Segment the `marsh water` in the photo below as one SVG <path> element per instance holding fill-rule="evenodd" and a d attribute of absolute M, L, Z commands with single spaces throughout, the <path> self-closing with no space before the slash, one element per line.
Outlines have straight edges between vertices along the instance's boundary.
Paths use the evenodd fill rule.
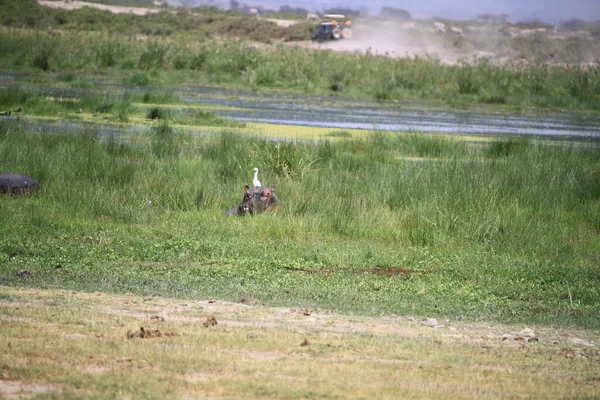
<path fill-rule="evenodd" d="M 363 129 L 385 131 L 402 131 L 440 133 L 454 135 L 477 135 L 482 136 L 511 135 L 541 137 L 556 139 L 593 141 L 600 140 L 600 115 L 567 114 L 511 115 L 496 113 L 439 110 L 423 107 L 410 103 L 381 102 L 332 96 L 298 95 L 274 93 L 260 93 L 203 86 L 188 86 L 169 89 L 174 96 L 192 105 L 208 106 L 219 116 L 240 121 L 288 125 L 323 127 L 343 129 Z M 122 93 L 164 91 L 153 87 L 131 87 L 98 81 L 93 89 L 70 89 L 51 87 L 41 89 L 49 96 L 75 98 L 80 98 L 91 91 Z M 17 87 L 25 74 L 0 74 L 0 87 Z M 116 134 L 108 126 L 101 128 L 109 134 Z M 73 123 L 63 121 L 62 128 L 66 128 Z"/>

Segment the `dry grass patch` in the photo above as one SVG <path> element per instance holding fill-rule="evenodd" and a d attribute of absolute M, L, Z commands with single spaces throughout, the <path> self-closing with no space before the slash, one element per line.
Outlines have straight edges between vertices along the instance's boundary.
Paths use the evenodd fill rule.
<path fill-rule="evenodd" d="M 556 329 L 552 327 L 530 327 L 533 333 L 515 326 L 474 324 L 401 316 L 370 317 L 339 315 L 320 310 L 273 308 L 216 301 L 185 301 L 163 298 L 0 287 L 0 339 L 1 395 L 8 398 L 18 395 L 54 394 L 63 398 L 112 397 L 143 398 L 249 398 L 266 397 L 289 398 L 459 398 L 494 397 L 579 398 L 596 396 L 600 387 L 598 331 Z M 218 324 L 204 324 L 209 317 L 214 317 Z M 149 335 L 131 335 L 132 332 L 153 332 Z"/>

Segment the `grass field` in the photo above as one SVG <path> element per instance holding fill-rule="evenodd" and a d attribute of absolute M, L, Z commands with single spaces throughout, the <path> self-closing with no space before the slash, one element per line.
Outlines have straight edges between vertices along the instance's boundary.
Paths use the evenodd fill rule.
<path fill-rule="evenodd" d="M 93 131 L 76 136 L 40 136 L 9 124 L 0 125 L 1 169 L 35 176 L 45 189 L 28 198 L 2 198 L 0 261 L 5 274 L 0 278 L 2 284 L 126 292 L 189 298 L 217 297 L 232 300 L 245 296 L 257 297 L 266 304 L 314 306 L 361 313 L 413 313 L 515 322 L 526 321 L 597 327 L 600 298 L 598 293 L 599 161 L 596 144 L 565 145 L 510 139 L 473 147 L 464 142 L 436 136 L 373 133 L 369 138 L 318 142 L 277 142 L 225 133 L 194 137 L 163 122 L 125 141 L 100 139 Z M 238 203 L 254 166 L 260 167 L 263 184 L 276 184 L 281 203 L 276 215 L 259 215 L 253 218 L 230 218 L 221 214 Z"/>

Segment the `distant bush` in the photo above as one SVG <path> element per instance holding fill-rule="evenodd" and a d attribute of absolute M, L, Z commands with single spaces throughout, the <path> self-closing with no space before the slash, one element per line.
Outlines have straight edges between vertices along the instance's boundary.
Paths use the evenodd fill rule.
<path fill-rule="evenodd" d="M 586 27 L 586 23 L 584 20 L 580 19 L 568 19 L 570 20 L 562 21 L 560 22 L 560 26 L 567 29 L 578 30 L 584 29 Z"/>
<path fill-rule="evenodd" d="M 214 7 L 203 7 L 190 12 L 169 13 L 165 12 L 141 16 L 129 14 L 113 14 L 108 11 L 94 9 L 86 7 L 70 11 L 60 10 L 41 6 L 34 0 L 3 0 L 0 16 L 0 25 L 14 27 L 29 27 L 46 28 L 50 26 L 60 26 L 62 30 L 95 31 L 125 35 L 170 36 L 179 33 L 193 33 L 198 37 L 213 37 L 217 35 L 224 35 L 247 38 L 262 42 L 267 42 L 284 38 L 287 34 L 288 28 L 281 27 L 270 21 L 238 12 L 234 13 Z M 101 57 L 104 63 L 110 66 L 116 65 L 114 58 L 116 54 L 109 49 Z M 297 36 L 297 31 L 293 31 L 288 36 Z"/>
<path fill-rule="evenodd" d="M 292 25 L 286 29 L 285 36 L 285 41 L 299 41 L 310 40 L 316 29 L 317 25 L 313 23 L 307 22 L 303 22 Z"/>
<path fill-rule="evenodd" d="M 36 0 L 11 0 L 7 1 L 3 1 L 1 7 L 2 11 L 0 14 L 0 23 L 4 26 L 19 27 L 33 27 L 37 25 L 39 21 L 45 17 L 44 12 Z"/>
<path fill-rule="evenodd" d="M 380 14 L 381 17 L 387 17 L 399 19 L 411 19 L 411 14 L 406 10 L 388 6 L 386 6 L 381 9 Z"/>
<path fill-rule="evenodd" d="M 360 16 L 360 11 L 361 10 L 344 7 L 334 7 L 328 9 L 324 11 L 324 14 L 342 14 L 346 16 Z"/>
<path fill-rule="evenodd" d="M 279 12 L 280 13 L 302 14 L 306 15 L 308 12 L 308 10 L 300 7 L 295 7 L 287 5 L 285 5 L 280 7 Z"/>

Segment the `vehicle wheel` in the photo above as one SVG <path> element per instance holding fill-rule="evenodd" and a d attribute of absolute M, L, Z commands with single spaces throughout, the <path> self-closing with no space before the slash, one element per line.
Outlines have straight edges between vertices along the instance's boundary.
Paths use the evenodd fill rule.
<path fill-rule="evenodd" d="M 342 30 L 342 34 L 345 39 L 351 38 L 352 36 L 352 30 L 350 28 L 346 28 Z"/>
<path fill-rule="evenodd" d="M 332 31 L 332 35 L 333 39 L 338 40 L 342 38 L 343 37 L 343 33 L 342 33 L 341 29 L 337 28 Z"/>

